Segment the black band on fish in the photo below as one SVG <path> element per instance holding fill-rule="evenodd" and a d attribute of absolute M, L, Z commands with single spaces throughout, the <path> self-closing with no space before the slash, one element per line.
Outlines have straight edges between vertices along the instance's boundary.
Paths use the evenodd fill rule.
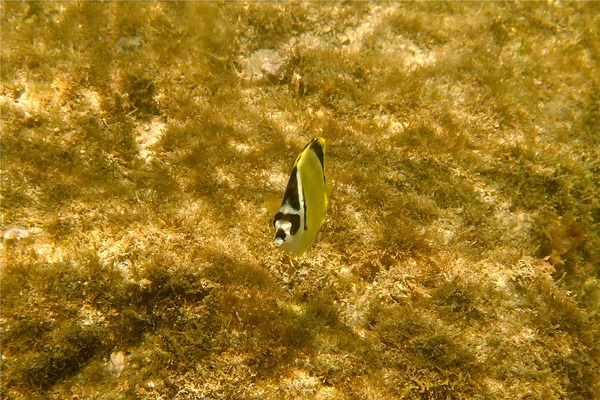
<path fill-rule="evenodd" d="M 282 205 L 287 203 L 295 210 L 300 210 L 299 194 L 298 189 L 297 172 L 297 168 L 298 167 L 294 166 L 286 190 L 282 203 Z"/>
<path fill-rule="evenodd" d="M 299 229 L 301 220 L 300 215 L 287 213 L 278 212 L 275 216 L 273 222 L 274 226 L 277 221 L 287 221 L 291 223 L 290 235 L 294 235 Z M 281 238 L 285 238 L 285 234 L 284 236 Z M 279 233 L 279 229 L 277 233 Z M 276 237 L 278 237 L 277 235 L 276 233 Z"/>
<path fill-rule="evenodd" d="M 315 141 L 311 142 L 312 146 L 312 150 L 314 151 L 320 162 L 322 168 L 323 174 L 324 179 L 325 179 L 324 160 L 324 152 L 322 147 L 319 141 Z"/>

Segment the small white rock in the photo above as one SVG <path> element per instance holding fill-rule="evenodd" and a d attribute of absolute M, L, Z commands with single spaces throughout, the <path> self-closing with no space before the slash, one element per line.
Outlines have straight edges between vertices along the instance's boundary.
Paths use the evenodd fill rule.
<path fill-rule="evenodd" d="M 23 239 L 28 239 L 30 236 L 30 231 L 27 229 L 20 227 L 15 226 L 17 227 L 12 227 L 4 231 L 3 235 L 3 239 L 6 241 L 19 241 Z"/>
<path fill-rule="evenodd" d="M 109 369 L 116 378 L 120 377 L 126 365 L 126 357 L 123 351 L 115 351 L 110 354 Z"/>

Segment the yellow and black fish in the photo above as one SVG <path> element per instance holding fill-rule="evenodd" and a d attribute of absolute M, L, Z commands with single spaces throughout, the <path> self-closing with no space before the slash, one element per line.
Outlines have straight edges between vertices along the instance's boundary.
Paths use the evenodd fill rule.
<path fill-rule="evenodd" d="M 299 254 L 305 251 L 312 243 L 325 220 L 328 203 L 326 191 L 325 139 L 318 137 L 306 145 L 296 160 L 289 180 L 279 212 L 275 215 L 273 223 L 275 227 L 275 245 L 292 254 Z"/>

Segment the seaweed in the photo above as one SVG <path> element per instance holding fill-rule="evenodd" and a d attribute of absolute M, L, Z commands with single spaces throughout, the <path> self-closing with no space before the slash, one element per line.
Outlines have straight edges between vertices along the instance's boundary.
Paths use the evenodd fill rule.
<path fill-rule="evenodd" d="M 344 2 L 313 7 L 308 3 L 177 3 L 5 2 L 1 14 L 2 87 L 0 91 L 2 228 L 0 280 L 2 356 L 1 398 L 425 398 L 592 398 L 599 392 L 600 218 L 598 126 L 598 7 L 596 3 L 378 3 Z M 301 257 L 287 258 L 272 246 L 270 199 L 282 195 L 294 156 L 315 135 L 327 139 L 330 205 L 326 222 L 311 249 Z"/>

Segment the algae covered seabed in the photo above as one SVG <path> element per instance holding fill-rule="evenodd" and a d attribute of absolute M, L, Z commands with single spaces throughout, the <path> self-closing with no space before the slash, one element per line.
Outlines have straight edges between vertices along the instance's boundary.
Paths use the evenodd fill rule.
<path fill-rule="evenodd" d="M 2 136 L 1 398 L 68 399 L 466 399 L 594 399 L 600 392 L 600 119 L 600 3 L 182 3 L 2 2 L 1 114 Z M 328 218 L 313 247 L 301 257 L 289 258 L 273 247 L 271 219 L 299 150 L 316 135 L 326 138 L 332 191 Z"/>

